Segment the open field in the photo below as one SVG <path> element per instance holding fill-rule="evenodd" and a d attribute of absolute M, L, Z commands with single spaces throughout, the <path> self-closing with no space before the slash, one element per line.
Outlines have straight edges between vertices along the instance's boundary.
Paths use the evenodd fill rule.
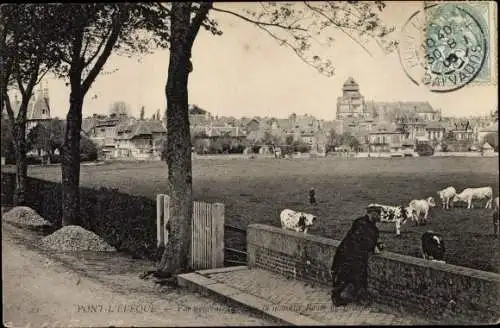
<path fill-rule="evenodd" d="M 251 160 L 193 159 L 194 191 L 195 200 L 224 203 L 226 207 L 226 223 L 244 228 L 250 223 L 261 223 L 279 226 L 279 212 L 285 208 L 308 211 L 319 215 L 319 223 L 309 232 L 340 240 L 348 230 L 353 219 L 363 214 L 364 208 L 370 202 L 389 204 L 407 204 L 410 200 L 433 196 L 439 202 L 435 191 L 451 185 L 459 191 L 466 187 L 491 185 L 494 190 L 494 197 L 499 195 L 499 172 L 497 158 L 423 158 L 412 158 L 339 160 L 330 158 L 285 160 L 259 159 Z M 492 210 L 479 208 L 468 210 L 463 207 L 447 210 L 437 208 L 431 209 L 431 223 L 422 227 L 415 227 L 410 224 L 403 225 L 400 238 L 395 236 L 393 225 L 380 224 L 381 237 L 389 251 L 418 256 L 421 233 L 427 230 L 443 233 L 447 250 L 446 259 L 448 263 L 496 272 L 500 271 L 500 242 L 492 234 Z M 121 192 L 155 198 L 156 193 L 165 193 L 167 189 L 167 169 L 165 164 L 160 162 L 134 162 L 82 167 L 81 186 L 92 187 L 104 186 L 118 188 Z M 60 166 L 49 167 L 30 167 L 29 176 L 60 182 Z M 307 204 L 308 189 L 312 187 L 316 189 L 318 208 L 310 208 Z M 232 248 L 237 241 L 231 240 Z"/>

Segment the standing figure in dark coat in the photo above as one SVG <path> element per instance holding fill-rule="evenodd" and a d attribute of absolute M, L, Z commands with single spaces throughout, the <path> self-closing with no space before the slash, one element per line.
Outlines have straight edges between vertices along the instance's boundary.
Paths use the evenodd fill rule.
<path fill-rule="evenodd" d="M 367 213 L 363 216 L 355 219 L 350 229 L 347 233 L 336 251 L 331 269 L 333 280 L 332 301 L 334 305 L 345 305 L 352 301 L 361 301 L 366 295 L 367 291 L 368 261 L 370 253 L 374 252 L 378 253 L 383 244 L 378 243 L 379 231 L 376 225 L 380 220 L 381 209 L 375 206 L 367 208 Z"/>
<path fill-rule="evenodd" d="M 313 206 L 317 205 L 315 193 L 315 189 L 314 188 L 310 188 L 309 193 L 309 204 L 311 205 L 315 205 Z"/>

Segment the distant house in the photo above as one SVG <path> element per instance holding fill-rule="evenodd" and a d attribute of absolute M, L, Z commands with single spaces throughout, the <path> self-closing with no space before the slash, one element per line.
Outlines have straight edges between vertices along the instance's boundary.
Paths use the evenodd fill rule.
<path fill-rule="evenodd" d="M 454 136 L 454 139 L 457 141 L 463 141 L 474 142 L 475 140 L 474 131 L 471 129 L 463 128 L 459 127 L 461 128 L 456 128 L 451 130 Z"/>
<path fill-rule="evenodd" d="M 396 123 L 397 129 L 403 133 L 407 139 L 411 140 L 415 143 L 429 143 L 430 141 L 429 134 L 426 128 L 430 122 L 425 122 L 416 117 L 408 119 Z"/>
<path fill-rule="evenodd" d="M 369 141 L 370 151 L 375 152 L 391 152 L 400 151 L 404 149 L 402 144 L 404 139 L 402 133 L 393 126 L 389 125 L 381 125 L 369 132 Z"/>
<path fill-rule="evenodd" d="M 437 110 L 434 110 L 431 105 L 427 102 L 419 102 L 414 108 L 414 113 L 415 113 L 417 117 L 424 121 L 439 121 L 441 118 L 441 112 Z"/>
<path fill-rule="evenodd" d="M 316 133 L 319 132 L 312 129 L 309 130 L 301 130 L 299 135 L 300 141 L 310 146 L 312 146 L 315 141 Z"/>
<path fill-rule="evenodd" d="M 443 139 L 444 138 L 446 129 L 445 128 L 440 122 L 434 121 L 430 121 L 425 124 L 425 130 L 427 134 L 427 137 L 430 142 L 440 143 Z"/>
<path fill-rule="evenodd" d="M 160 157 L 161 151 L 161 143 L 168 131 L 162 125 L 161 121 L 155 120 L 148 121 L 144 120 L 140 120 L 132 123 L 120 126 L 117 131 L 115 157 L 122 158 L 128 158 L 144 160 L 145 159 L 156 159 Z"/>
<path fill-rule="evenodd" d="M 210 139 L 216 139 L 225 137 L 240 141 L 244 140 L 246 137 L 246 135 L 241 127 L 225 126 L 207 126 L 205 130 L 206 137 Z"/>
<path fill-rule="evenodd" d="M 344 132 L 343 121 L 341 120 L 335 120 L 331 121 L 322 121 L 320 122 L 321 126 L 322 129 L 327 132 L 330 133 L 331 130 L 333 130 L 339 135 L 343 134 Z"/>
<path fill-rule="evenodd" d="M 117 136 L 117 131 L 120 125 L 129 124 L 133 123 L 133 119 L 125 116 L 117 116 L 113 115 L 112 117 L 105 117 L 101 119 L 97 119 L 92 123 L 93 125 L 87 132 L 82 129 L 88 136 L 102 151 L 105 158 L 110 158 L 114 157 L 116 145 L 115 140 Z"/>
<path fill-rule="evenodd" d="M 311 145 L 311 152 L 315 153 L 319 153 L 323 154 L 326 153 L 328 140 L 328 132 L 327 132 L 323 130 L 319 130 L 314 134 L 313 141 Z"/>

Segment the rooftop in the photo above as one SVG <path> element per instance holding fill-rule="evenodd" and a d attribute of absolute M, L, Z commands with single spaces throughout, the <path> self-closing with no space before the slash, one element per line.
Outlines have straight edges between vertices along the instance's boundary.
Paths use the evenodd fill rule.
<path fill-rule="evenodd" d="M 131 139 L 138 136 L 143 135 L 151 135 L 154 133 L 166 133 L 167 131 L 160 121 L 156 120 L 140 120 L 129 124 L 125 123 L 119 125 L 117 131 L 119 135 L 122 135 L 118 138 L 125 139 Z"/>

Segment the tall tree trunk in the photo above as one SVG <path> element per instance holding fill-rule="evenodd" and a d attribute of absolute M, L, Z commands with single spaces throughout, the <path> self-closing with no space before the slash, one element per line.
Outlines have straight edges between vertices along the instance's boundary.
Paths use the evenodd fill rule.
<path fill-rule="evenodd" d="M 14 142 L 14 146 L 16 165 L 16 187 L 14 195 L 14 204 L 18 206 L 25 205 L 26 201 L 25 197 L 26 187 L 27 168 L 26 147 L 26 127 L 25 123 L 15 123 L 14 127 L 14 131 L 13 135 L 15 139 Z"/>
<path fill-rule="evenodd" d="M 160 265 L 160 270 L 173 275 L 188 271 L 191 251 L 192 201 L 192 176 L 191 153 L 191 141 L 189 128 L 188 105 L 188 77 L 192 68 L 190 60 L 192 44 L 185 40 L 190 21 L 190 3 L 172 3 L 171 22 L 171 39 L 169 65 L 166 93 L 168 110 L 167 117 L 167 154 L 168 176 L 170 191 L 172 216 L 171 214 L 168 241 Z"/>
<path fill-rule="evenodd" d="M 61 150 L 62 160 L 62 204 L 63 208 L 62 215 L 62 226 L 73 225 L 80 225 L 80 197 L 79 188 L 80 166 L 80 135 L 82 119 L 83 93 L 79 88 L 73 88 L 70 97 L 70 108 L 68 112 L 67 117 L 65 136 L 65 140 Z"/>

